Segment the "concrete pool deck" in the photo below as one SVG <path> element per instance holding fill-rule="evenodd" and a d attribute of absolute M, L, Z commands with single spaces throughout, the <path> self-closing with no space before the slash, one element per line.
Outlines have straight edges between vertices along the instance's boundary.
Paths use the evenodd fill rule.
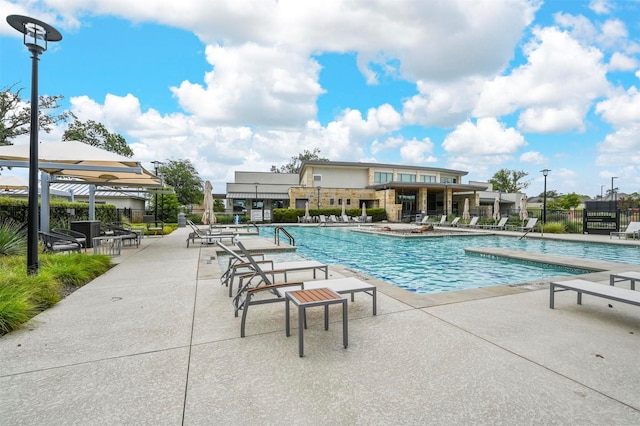
<path fill-rule="evenodd" d="M 407 292 L 365 276 L 360 276 L 378 287 L 378 316 L 372 316 L 370 298 L 359 293 L 349 307 L 349 348 L 342 348 L 340 312 L 332 309 L 330 331 L 323 331 L 321 312 L 309 311 L 304 358 L 298 357 L 296 336 L 284 337 L 284 304 L 258 305 L 249 312 L 246 338 L 239 338 L 239 318 L 235 318 L 225 287 L 219 284 L 220 268 L 214 247 L 197 244 L 186 249 L 187 230 L 182 228 L 165 237 L 145 238 L 139 248 L 125 248 L 115 267 L 34 319 L 25 329 L 0 337 L 0 408 L 3 424 L 21 425 L 98 424 L 174 425 L 245 424 L 594 424 L 621 425 L 640 424 L 640 368 L 636 362 L 640 346 L 640 310 L 636 307 L 588 296 L 577 306 L 573 291 L 556 294 L 556 309 L 550 310 L 548 287 L 540 283 L 479 289 L 474 296 L 455 292 L 437 295 L 408 297 Z M 246 246 L 257 251 L 273 247 L 271 242 L 260 238 L 246 238 Z M 617 242 L 603 236 L 570 236 L 581 241 Z M 330 268 L 332 278 L 356 274 L 346 268 Z M 587 277 L 594 281 L 605 281 L 609 274 L 600 271 Z M 640 265 L 624 265 L 625 270 L 640 269 Z"/>

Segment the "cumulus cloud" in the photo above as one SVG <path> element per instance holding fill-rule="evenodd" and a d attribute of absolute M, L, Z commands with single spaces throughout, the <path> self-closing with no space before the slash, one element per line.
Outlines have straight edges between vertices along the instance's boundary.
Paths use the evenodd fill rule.
<path fill-rule="evenodd" d="M 542 164 L 546 162 L 547 161 L 546 157 L 539 152 L 537 151 L 528 151 L 530 152 L 526 152 L 521 155 L 519 160 L 524 163 L 537 164 Z"/>
<path fill-rule="evenodd" d="M 401 157 L 404 163 L 408 164 L 421 165 L 429 163 L 434 163 L 438 161 L 438 159 L 432 155 L 434 146 L 430 139 L 426 138 L 419 140 L 415 138 L 407 141 L 403 141 L 400 150 Z"/>
<path fill-rule="evenodd" d="M 595 109 L 596 113 L 601 115 L 605 121 L 617 128 L 623 128 L 629 126 L 636 126 L 640 125 L 640 93 L 636 87 L 632 87 L 624 93 L 619 93 L 606 100 L 602 101 L 597 104 Z"/>
<path fill-rule="evenodd" d="M 508 75 L 498 77 L 486 84 L 473 114 L 480 116 L 498 116 L 510 114 L 522 109 L 518 122 L 519 128 L 525 131 L 552 132 L 566 131 L 572 129 L 583 130 L 582 123 L 592 101 L 605 94 L 610 87 L 606 77 L 606 66 L 602 63 L 603 55 L 597 49 L 582 46 L 568 34 L 555 28 L 543 28 L 535 30 L 535 38 L 524 49 L 528 59 L 527 63 L 515 69 Z"/>
<path fill-rule="evenodd" d="M 501 123 L 494 118 L 483 118 L 478 120 L 475 124 L 470 121 L 464 123 L 460 125 L 451 133 L 447 136 L 442 145 L 445 150 L 450 154 L 469 156 L 478 155 L 482 156 L 503 155 L 513 155 L 518 150 L 526 145 L 524 138 L 518 131 L 512 128 L 507 128 Z"/>

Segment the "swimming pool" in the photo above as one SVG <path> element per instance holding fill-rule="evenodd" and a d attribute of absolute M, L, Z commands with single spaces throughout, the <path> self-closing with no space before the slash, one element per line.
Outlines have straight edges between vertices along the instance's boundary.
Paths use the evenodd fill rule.
<path fill-rule="evenodd" d="M 500 258 L 465 254 L 464 248 L 495 247 L 532 252 L 569 255 L 575 257 L 630 263 L 640 263 L 640 248 L 636 247 L 530 239 L 521 239 L 493 235 L 481 236 L 476 235 L 429 238 L 401 238 L 355 232 L 347 228 L 333 227 L 286 227 L 287 231 L 295 238 L 298 253 L 303 257 L 329 264 L 340 264 L 391 283 L 401 288 L 420 294 L 426 294 L 456 290 L 543 280 L 547 278 L 585 273 L 585 270 Z M 274 227 L 261 227 L 261 237 L 273 237 Z"/>

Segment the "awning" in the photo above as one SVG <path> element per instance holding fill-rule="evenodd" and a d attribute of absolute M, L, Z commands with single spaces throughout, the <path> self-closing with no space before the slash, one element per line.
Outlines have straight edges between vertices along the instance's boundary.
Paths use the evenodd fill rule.
<path fill-rule="evenodd" d="M 257 192 L 257 199 L 263 199 L 284 200 L 289 199 L 288 193 L 265 193 Z M 239 192 L 237 193 L 228 193 L 226 196 L 227 199 L 256 199 L 256 192 Z"/>
<path fill-rule="evenodd" d="M 86 183 L 105 184 L 112 186 L 161 186 L 160 180 L 153 174 L 145 169 L 135 160 L 77 141 L 69 141 L 65 142 L 40 144 L 38 148 L 38 169 L 57 177 L 74 177 L 82 180 Z M 0 147 L 0 166 L 29 168 L 29 145 L 10 145 Z"/>

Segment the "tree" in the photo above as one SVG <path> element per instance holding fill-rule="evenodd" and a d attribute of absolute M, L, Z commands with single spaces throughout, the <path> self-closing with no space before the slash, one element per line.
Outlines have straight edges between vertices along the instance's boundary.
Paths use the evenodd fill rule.
<path fill-rule="evenodd" d="M 203 198 L 203 182 L 195 168 L 188 159 L 184 160 L 168 160 L 165 164 L 160 166 L 158 174 L 162 174 L 164 182 L 173 188 L 181 205 L 187 205 L 201 202 Z"/>
<path fill-rule="evenodd" d="M 558 196 L 555 201 L 556 201 L 561 209 L 565 210 L 569 210 L 569 209 L 578 207 L 582 202 L 582 197 L 574 192 L 569 194 Z"/>
<path fill-rule="evenodd" d="M 74 121 L 70 124 L 68 129 L 63 133 L 63 140 L 68 141 L 79 141 L 87 144 L 93 146 L 128 157 L 132 157 L 134 153 L 127 143 L 124 137 L 118 134 L 109 132 L 103 124 L 90 120 L 82 122 L 74 116 Z"/>
<path fill-rule="evenodd" d="M 275 173 L 299 173 L 301 168 L 302 163 L 305 161 L 329 161 L 329 159 L 319 157 L 320 149 L 318 148 L 314 148 L 313 152 L 304 149 L 304 152 L 292 157 L 290 162 L 284 165 L 279 168 L 272 164 L 270 172 Z"/>
<path fill-rule="evenodd" d="M 520 180 L 528 175 L 528 173 L 521 171 L 505 169 L 501 169 L 493 175 L 493 176 L 489 181 L 493 186 L 493 191 L 498 191 L 511 193 L 515 193 L 527 188 L 531 184 L 528 182 L 520 182 Z"/>
<path fill-rule="evenodd" d="M 547 199 L 548 198 L 553 199 L 559 196 L 556 190 L 548 190 L 546 193 Z M 540 198 L 544 198 L 545 194 L 544 192 L 542 192 L 537 196 Z"/>
<path fill-rule="evenodd" d="M 21 100 L 22 88 L 16 89 L 17 83 L 11 86 L 3 88 L 0 92 L 0 146 L 7 145 L 12 145 L 12 139 L 30 132 L 31 110 L 29 102 Z M 54 96 L 39 96 L 38 117 L 39 129 L 48 133 L 52 130 L 54 125 L 59 122 L 67 120 L 71 116 L 71 112 L 65 112 L 58 114 L 53 113 L 59 106 L 58 102 L 64 98 L 61 94 Z"/>

